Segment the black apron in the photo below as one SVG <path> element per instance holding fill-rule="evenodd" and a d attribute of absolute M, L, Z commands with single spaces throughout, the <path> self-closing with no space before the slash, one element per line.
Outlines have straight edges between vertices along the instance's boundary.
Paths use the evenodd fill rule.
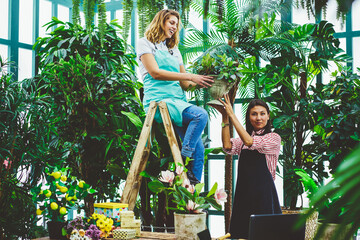
<path fill-rule="evenodd" d="M 238 168 L 238 174 L 235 195 L 233 203 L 232 213 L 230 225 L 230 233 L 232 238 L 248 238 L 249 222 L 250 216 L 254 214 L 282 214 L 274 182 L 271 174 L 267 166 L 265 154 L 262 154 L 255 150 L 242 149 L 239 159 Z"/>

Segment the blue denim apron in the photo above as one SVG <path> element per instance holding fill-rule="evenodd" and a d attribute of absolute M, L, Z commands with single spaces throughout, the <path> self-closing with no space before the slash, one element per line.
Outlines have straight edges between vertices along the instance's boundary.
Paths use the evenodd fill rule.
<path fill-rule="evenodd" d="M 152 100 L 157 102 L 162 101 L 166 102 L 167 106 L 172 122 L 178 126 L 182 126 L 182 114 L 183 110 L 192 105 L 187 102 L 185 93 L 181 87 L 179 81 L 154 80 L 148 72 L 144 79 L 144 96 L 143 103 L 145 111 L 148 112 L 149 105 Z M 159 67 L 159 69 L 174 72 L 180 72 L 180 67 L 177 58 L 169 53 L 168 51 L 158 50 L 155 45 L 156 50 L 155 55 L 155 59 Z M 155 121 L 162 123 L 162 118 L 158 109 L 155 115 Z"/>

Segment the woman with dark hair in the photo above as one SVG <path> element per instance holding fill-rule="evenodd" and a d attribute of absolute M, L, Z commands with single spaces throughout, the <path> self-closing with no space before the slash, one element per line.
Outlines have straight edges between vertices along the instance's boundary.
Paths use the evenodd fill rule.
<path fill-rule="evenodd" d="M 222 139 L 224 151 L 231 155 L 239 154 L 238 169 L 238 174 L 229 232 L 232 238 L 240 238 L 244 239 L 248 238 L 249 219 L 252 214 L 281 214 L 281 210 L 274 182 L 278 157 L 280 149 L 281 139 L 279 135 L 271 131 L 270 114 L 269 108 L 264 101 L 257 99 L 252 100 L 249 104 L 246 114 L 246 131 L 243 127 L 235 115 L 229 99 L 228 95 L 224 95 L 224 101 L 218 99 L 223 105 L 214 106 L 222 115 Z M 229 120 L 231 120 L 240 138 L 230 139 L 229 124 Z"/>
<path fill-rule="evenodd" d="M 178 12 L 172 10 L 164 9 L 157 13 L 145 33 L 145 37 L 141 38 L 138 42 L 137 56 L 139 65 L 140 74 L 144 84 L 144 97 L 143 102 L 146 113 L 147 112 L 151 101 L 162 101 L 166 102 L 169 113 L 175 129 L 182 140 L 182 145 L 181 154 L 184 160 L 187 157 L 194 159 L 188 166 L 188 178 L 192 184 L 198 183 L 201 179 L 204 160 L 204 147 L 202 142 L 201 135 L 206 125 L 208 118 L 207 112 L 202 108 L 198 107 L 187 102 L 184 90 L 188 90 L 191 86 L 208 87 L 213 82 L 212 77 L 201 75 L 186 73 L 181 55 L 177 46 L 179 42 L 180 22 L 180 16 Z M 158 122 L 163 122 L 158 110 L 154 118 Z"/>

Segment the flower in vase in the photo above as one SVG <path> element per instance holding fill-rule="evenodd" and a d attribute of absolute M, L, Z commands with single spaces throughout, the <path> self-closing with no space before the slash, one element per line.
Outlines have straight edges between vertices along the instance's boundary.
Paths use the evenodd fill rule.
<path fill-rule="evenodd" d="M 222 187 L 221 189 L 217 189 L 214 196 L 217 203 L 220 204 L 223 202 L 227 202 L 227 194 Z"/>
<path fill-rule="evenodd" d="M 200 213 L 204 209 L 212 207 L 220 211 L 222 207 L 219 202 L 225 202 L 227 195 L 223 190 L 217 190 L 218 185 L 216 182 L 209 192 L 201 192 L 205 184 L 203 183 L 199 183 L 195 185 L 191 185 L 189 179 L 183 179 L 181 173 L 187 170 L 182 166 L 175 166 L 175 163 L 170 166 L 171 172 L 170 170 L 162 171 L 159 177 L 154 179 L 148 183 L 149 188 L 152 192 L 157 193 L 164 192 L 167 196 L 167 200 L 175 203 L 177 208 L 169 207 L 166 204 L 167 209 L 172 209 L 179 213 L 188 213 L 193 214 Z"/>

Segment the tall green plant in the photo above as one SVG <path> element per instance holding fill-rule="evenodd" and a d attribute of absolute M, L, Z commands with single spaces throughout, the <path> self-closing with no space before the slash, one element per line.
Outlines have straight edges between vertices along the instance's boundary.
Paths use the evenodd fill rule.
<path fill-rule="evenodd" d="M 294 168 L 314 168 L 321 178 L 325 176 L 322 160 L 312 159 L 304 150 L 304 140 L 311 135 L 310 131 L 314 126 L 314 120 L 311 114 L 313 109 L 307 104 L 309 100 L 309 82 L 313 81 L 318 74 L 329 67 L 329 62 L 334 62 L 338 64 L 345 62 L 348 58 L 339 47 L 339 40 L 333 36 L 334 32 L 333 25 L 322 20 L 319 24 L 305 24 L 301 26 L 297 26 L 281 34 L 271 34 L 271 30 L 267 35 L 267 40 L 272 41 L 279 46 L 281 50 L 278 56 L 270 60 L 270 64 L 266 66 L 264 76 L 260 78 L 259 85 L 264 86 L 264 93 L 271 95 L 273 99 L 273 103 L 277 109 L 274 124 L 285 143 L 283 150 L 283 156 L 280 160 L 284 167 L 285 174 L 284 176 L 285 188 L 287 203 L 292 209 L 296 207 L 297 196 L 302 193 L 301 186 L 294 172 Z M 271 29 L 265 24 L 261 24 L 259 28 Z"/>
<path fill-rule="evenodd" d="M 39 94 L 39 88 L 34 79 L 27 79 L 18 81 L 14 78 L 12 73 L 7 70 L 8 67 L 7 62 L 0 57 L 0 169 L 0 239 L 17 239 L 22 238 L 27 239 L 36 237 L 33 233 L 37 230 L 36 223 L 37 221 L 35 213 L 36 210 L 29 194 L 31 188 L 35 186 L 39 180 L 46 164 L 56 161 L 49 151 L 49 133 L 53 132 L 50 117 L 49 105 L 46 102 L 46 96 Z"/>
<path fill-rule="evenodd" d="M 344 158 L 352 151 L 356 148 L 360 141 L 360 131 L 358 127 L 360 120 L 360 75 L 352 73 L 351 69 L 344 69 L 340 71 L 335 71 L 332 75 L 333 78 L 328 84 L 310 88 L 314 96 L 308 103 L 313 110 L 313 116 L 315 124 L 314 129 L 316 141 L 324 143 L 325 149 L 320 148 L 321 152 L 315 156 L 324 160 L 322 161 L 329 161 L 329 168 L 331 173 L 334 173 Z"/>
<path fill-rule="evenodd" d="M 265 13 L 269 13 L 270 16 L 276 16 L 271 13 L 277 13 L 289 7 L 287 4 L 280 4 L 276 1 L 245 1 L 223 0 L 202 1 L 197 0 L 192 2 L 192 6 L 195 11 L 209 20 L 213 27 L 207 34 L 201 30 L 193 28 L 189 30 L 188 34 L 181 49 L 185 61 L 192 58 L 208 49 L 215 50 L 216 53 L 221 55 L 225 53 L 226 55 L 235 59 L 240 64 L 244 63 L 245 59 L 250 56 L 269 58 L 278 54 L 272 42 L 262 41 L 255 41 L 255 36 L 254 26 L 257 19 L 262 19 Z M 228 154 L 225 158 L 225 188 L 231 197 L 232 194 L 232 157 Z M 249 84 L 244 84 L 239 92 L 243 94 L 242 96 L 249 96 L 254 97 L 254 88 L 256 88 L 255 81 L 251 80 Z M 232 199 L 230 198 L 225 205 L 225 227 L 228 228 L 230 220 Z M 233 104 L 239 88 L 239 80 L 229 92 L 231 103 Z M 230 123 L 230 135 L 233 136 L 233 130 L 232 123 Z M 209 97 L 204 93 L 200 97 L 205 100 Z M 252 91 L 244 91 L 245 88 Z M 209 6 L 205 2 L 210 2 Z"/>
<path fill-rule="evenodd" d="M 127 170 L 130 166 L 130 162 L 139 131 L 122 112 L 130 112 L 139 116 L 144 115 L 136 90 L 142 85 L 136 82 L 133 69 L 136 63 L 134 59 L 135 55 L 127 46 L 124 40 L 118 36 L 119 26 L 114 22 L 106 26 L 103 48 L 100 43 L 100 33 L 98 28 L 94 28 L 90 33 L 92 38 L 86 30 L 71 23 L 65 23 L 54 18 L 47 26 L 59 25 L 48 37 L 39 39 L 34 47 L 40 58 L 40 65 L 41 73 L 39 77 L 43 89 L 50 97 L 51 108 L 55 113 L 53 120 L 56 124 L 58 135 L 54 137 L 59 147 L 64 153 L 61 157 L 66 165 L 71 168 L 72 174 L 92 185 L 98 192 L 94 199 L 89 197 L 86 201 L 87 208 L 92 210 L 92 204 L 95 200 L 104 200 L 118 196 L 117 188 L 121 180 L 126 180 Z"/>

